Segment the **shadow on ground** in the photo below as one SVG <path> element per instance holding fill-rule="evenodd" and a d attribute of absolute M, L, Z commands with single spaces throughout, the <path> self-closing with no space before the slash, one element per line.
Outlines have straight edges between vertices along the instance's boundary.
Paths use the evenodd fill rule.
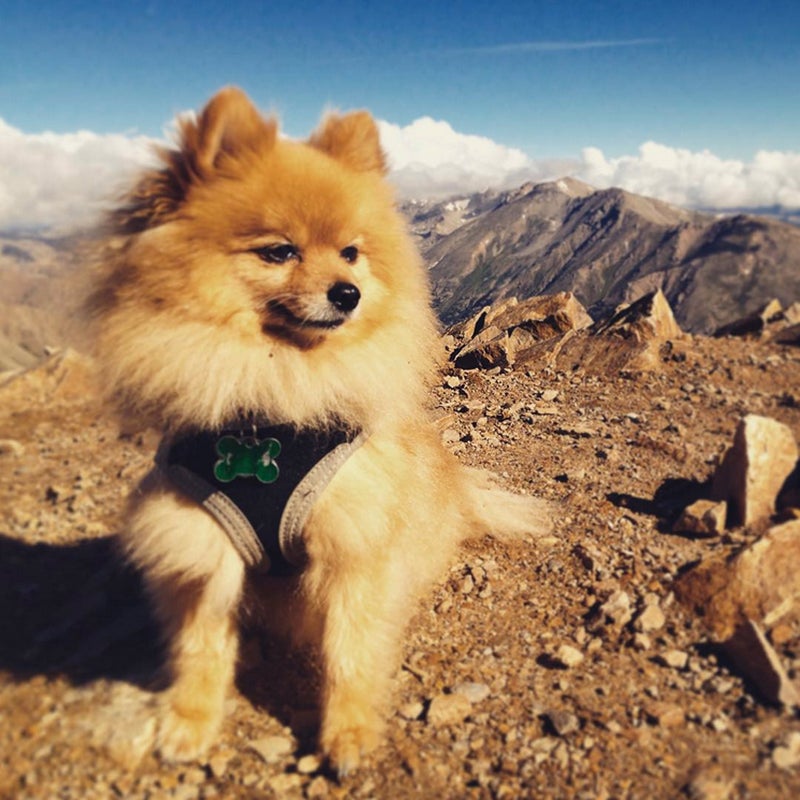
<path fill-rule="evenodd" d="M 0 669 L 23 681 L 37 675 L 64 676 L 79 686 L 99 679 L 120 680 L 153 690 L 164 689 L 164 656 L 159 629 L 149 608 L 141 577 L 122 560 L 112 538 L 87 539 L 68 545 L 28 544 L 0 534 Z M 318 676 L 310 654 L 292 651 L 283 639 L 266 636 L 262 630 L 251 628 L 243 632 L 237 687 L 251 703 L 293 729 L 305 748 L 312 750 L 318 724 Z"/>
<path fill-rule="evenodd" d="M 637 513 L 658 518 L 657 529 L 663 533 L 670 532 L 678 517 L 686 507 L 699 499 L 708 495 L 709 485 L 698 481 L 681 478 L 667 478 L 658 488 L 652 498 L 645 498 L 623 493 L 611 493 L 606 496 L 609 501 L 618 507 L 628 509 Z"/>
<path fill-rule="evenodd" d="M 38 674 L 52 675 L 61 674 L 78 684 L 101 678 L 124 680 L 144 686 L 152 686 L 163 662 L 157 627 L 148 607 L 140 577 L 121 560 L 112 537 L 83 540 L 69 545 L 27 544 L 0 534 L 0 668 L 22 679 Z"/>

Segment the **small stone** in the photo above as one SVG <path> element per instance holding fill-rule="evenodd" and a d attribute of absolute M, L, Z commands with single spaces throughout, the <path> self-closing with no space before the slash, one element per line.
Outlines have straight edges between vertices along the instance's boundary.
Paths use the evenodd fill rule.
<path fill-rule="evenodd" d="M 229 763 L 234 754 L 233 751 L 227 750 L 222 750 L 211 756 L 208 760 L 208 766 L 212 774 L 216 778 L 221 778 L 225 773 Z"/>
<path fill-rule="evenodd" d="M 661 726 L 667 728 L 675 727 L 683 723 L 685 716 L 683 709 L 677 705 L 660 702 L 655 702 L 648 705 L 645 711 L 649 719 Z"/>
<path fill-rule="evenodd" d="M 465 696 L 471 704 L 476 704 L 486 699 L 490 694 L 490 688 L 486 683 L 468 682 L 462 682 L 453 687 L 453 693 Z"/>
<path fill-rule="evenodd" d="M 795 731 L 788 734 L 783 743 L 775 748 L 772 753 L 772 760 L 774 765 L 782 769 L 788 770 L 800 766 L 800 732 Z"/>
<path fill-rule="evenodd" d="M 666 618 L 660 607 L 656 605 L 647 605 L 634 621 L 634 629 L 640 632 L 650 632 L 660 630 L 666 624 Z"/>
<path fill-rule="evenodd" d="M 473 590 L 475 585 L 473 577 L 469 573 L 462 578 L 459 584 L 459 589 L 460 593 L 465 594 L 470 594 Z"/>
<path fill-rule="evenodd" d="M 548 754 L 554 750 L 560 742 L 557 739 L 551 736 L 546 736 L 535 739 L 530 742 L 530 747 L 533 752 Z"/>
<path fill-rule="evenodd" d="M 310 800 L 327 797 L 329 793 L 329 788 L 327 780 L 322 776 L 318 776 L 311 781 L 306 789 L 306 797 Z"/>
<path fill-rule="evenodd" d="M 572 668 L 581 664 L 584 659 L 583 653 L 578 649 L 567 644 L 562 644 L 555 653 L 554 659 L 556 663 L 566 668 Z"/>
<path fill-rule="evenodd" d="M 287 793 L 299 789 L 302 784 L 302 779 L 300 775 L 295 773 L 280 773 L 280 774 L 266 778 L 271 789 L 280 797 L 286 796 Z"/>
<path fill-rule="evenodd" d="M 0 439 L 0 455 L 9 455 L 15 457 L 21 457 L 25 451 L 24 445 L 17 441 L 12 439 Z"/>
<path fill-rule="evenodd" d="M 547 712 L 545 716 L 555 733 L 559 736 L 565 736 L 579 729 L 580 722 L 577 716 L 566 711 L 554 711 Z"/>
<path fill-rule="evenodd" d="M 297 771 L 301 774 L 312 774 L 317 772 L 320 770 L 321 764 L 320 758 L 314 754 L 307 754 L 299 759 L 297 763 Z"/>
<path fill-rule="evenodd" d="M 444 726 L 460 722 L 471 713 L 471 704 L 468 698 L 458 692 L 449 694 L 442 694 L 432 699 L 427 714 L 427 721 L 434 726 Z"/>
<path fill-rule="evenodd" d="M 258 754 L 268 764 L 276 763 L 292 752 L 294 745 L 291 739 L 283 736 L 267 736 L 253 741 L 248 744 L 249 748 Z"/>
<path fill-rule="evenodd" d="M 685 669 L 688 663 L 689 656 L 686 652 L 674 649 L 672 649 L 656 656 L 657 662 L 665 666 L 681 670 Z"/>
<path fill-rule="evenodd" d="M 404 719 L 411 721 L 419 719 L 422 715 L 424 711 L 424 707 L 422 703 L 418 701 L 412 701 L 401 706 L 398 710 L 399 715 Z"/>
<path fill-rule="evenodd" d="M 554 763 L 558 765 L 560 769 L 564 770 L 568 769 L 570 760 L 570 753 L 565 743 L 561 742 L 555 749 L 552 755 Z"/>
<path fill-rule="evenodd" d="M 459 377 L 450 375 L 445 377 L 444 381 L 444 385 L 448 388 L 454 389 L 458 388 L 463 385 L 463 380 Z"/>
<path fill-rule="evenodd" d="M 631 598 L 625 591 L 619 590 L 612 593 L 605 602 L 601 604 L 589 622 L 589 630 L 593 632 L 605 625 L 609 625 L 620 628 L 626 625 L 632 618 Z"/>
<path fill-rule="evenodd" d="M 727 800 L 734 786 L 734 780 L 726 775 L 720 767 L 698 767 L 692 772 L 686 785 L 683 790 L 690 800 Z"/>
<path fill-rule="evenodd" d="M 727 514 L 727 504 L 724 500 L 716 501 L 701 499 L 687 506 L 673 527 L 673 531 L 677 533 L 686 533 L 701 537 L 712 537 L 717 536 L 724 532 Z"/>

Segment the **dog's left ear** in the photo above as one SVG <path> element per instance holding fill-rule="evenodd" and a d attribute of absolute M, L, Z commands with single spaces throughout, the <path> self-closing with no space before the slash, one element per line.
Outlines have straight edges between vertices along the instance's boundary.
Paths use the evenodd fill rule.
<path fill-rule="evenodd" d="M 311 137 L 309 141 L 311 145 L 335 158 L 355 171 L 386 173 L 387 167 L 385 155 L 381 147 L 378 129 L 371 115 L 365 111 L 356 111 L 344 115 L 330 114 L 325 118 L 319 128 Z"/>

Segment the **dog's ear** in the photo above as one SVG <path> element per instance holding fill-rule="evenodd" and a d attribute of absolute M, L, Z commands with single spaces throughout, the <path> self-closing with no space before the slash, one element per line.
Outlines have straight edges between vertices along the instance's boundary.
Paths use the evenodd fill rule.
<path fill-rule="evenodd" d="M 377 126 L 371 115 L 365 111 L 356 111 L 344 115 L 328 114 L 318 129 L 311 137 L 309 141 L 311 145 L 335 158 L 354 170 L 366 172 L 371 171 L 385 174 L 387 170 L 386 158 L 380 144 L 380 139 Z"/>
<path fill-rule="evenodd" d="M 205 107 L 196 123 L 187 125 L 182 130 L 182 152 L 192 157 L 196 168 L 203 176 L 210 175 L 230 157 L 235 158 L 247 152 L 257 152 L 273 145 L 277 134 L 277 126 L 274 120 L 267 120 L 262 117 L 243 91 L 235 87 L 226 87 L 218 92 Z"/>
<path fill-rule="evenodd" d="M 160 148 L 157 153 L 164 166 L 144 173 L 135 187 L 127 196 L 123 206 L 111 214 L 112 224 L 122 233 L 134 233 L 164 223 L 180 206 L 192 186 L 212 177 L 231 160 L 271 148 L 277 137 L 277 124 L 275 120 L 263 118 L 243 92 L 236 87 L 226 87 L 218 92 L 208 103 L 198 117 L 187 117 L 179 121 L 179 142 L 177 148 Z"/>

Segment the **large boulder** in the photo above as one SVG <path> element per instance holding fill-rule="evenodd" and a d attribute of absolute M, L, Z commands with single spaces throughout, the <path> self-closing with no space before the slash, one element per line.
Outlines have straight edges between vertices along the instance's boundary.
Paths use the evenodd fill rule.
<path fill-rule="evenodd" d="M 457 366 L 462 369 L 487 368 L 511 366 L 515 362 L 517 352 L 530 347 L 541 341 L 557 338 L 569 331 L 585 328 L 591 325 L 592 321 L 585 309 L 571 293 L 563 292 L 558 294 L 535 297 L 521 302 L 511 298 L 493 307 L 487 307 L 470 319 L 448 330 L 448 334 L 465 342 L 451 357 Z"/>
<path fill-rule="evenodd" d="M 788 478 L 795 468 L 798 460 L 798 447 L 791 430 L 788 426 L 769 418 L 751 414 L 742 418 L 736 430 L 732 446 L 728 450 L 713 477 L 711 491 L 712 500 L 727 501 L 729 512 L 728 523 L 734 525 L 748 525 L 770 516 L 775 512 L 777 498 Z"/>
<path fill-rule="evenodd" d="M 658 369 L 666 353 L 671 352 L 677 344 L 686 338 L 677 323 L 667 300 L 660 290 L 656 290 L 625 306 L 618 308 L 612 316 L 596 323 L 589 328 L 571 332 L 559 339 L 546 341 L 517 352 L 517 363 L 533 364 L 540 363 L 567 371 L 579 368 L 595 373 L 608 374 L 622 370 L 647 371 Z"/>
<path fill-rule="evenodd" d="M 729 639 L 748 619 L 768 630 L 777 624 L 800 623 L 800 571 L 797 567 L 800 562 L 800 520 L 792 520 L 772 528 L 760 539 L 731 557 L 713 557 L 702 561 L 679 578 L 675 584 L 675 592 L 679 600 L 699 614 L 715 639 L 722 641 Z"/>
<path fill-rule="evenodd" d="M 800 345 L 800 301 L 792 303 L 784 309 L 777 299 L 773 299 L 752 313 L 745 316 L 717 329 L 713 335 L 718 337 L 725 336 L 743 336 L 773 341 L 780 344 Z"/>
<path fill-rule="evenodd" d="M 485 308 L 472 318 L 449 329 L 448 334 L 464 343 L 453 351 L 451 358 L 462 369 L 506 367 L 518 364 L 552 366 L 567 370 L 582 368 L 596 372 L 612 372 L 624 369 L 643 371 L 656 369 L 675 343 L 685 338 L 663 293 L 657 289 L 628 305 L 618 308 L 611 317 L 593 324 L 586 310 L 571 293 L 543 296 L 519 302 L 512 298 L 496 306 Z"/>

